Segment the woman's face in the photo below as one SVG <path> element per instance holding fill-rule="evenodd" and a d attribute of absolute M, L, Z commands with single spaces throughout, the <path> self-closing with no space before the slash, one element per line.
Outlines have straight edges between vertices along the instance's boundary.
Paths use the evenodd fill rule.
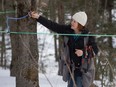
<path fill-rule="evenodd" d="M 78 22 L 76 22 L 76 21 L 72 19 L 71 24 L 71 29 L 75 30 L 73 31 L 77 30 L 78 26 Z"/>

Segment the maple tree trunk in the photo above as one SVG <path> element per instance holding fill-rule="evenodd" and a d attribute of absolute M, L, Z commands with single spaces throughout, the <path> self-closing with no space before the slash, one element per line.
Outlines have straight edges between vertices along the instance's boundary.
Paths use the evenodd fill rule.
<path fill-rule="evenodd" d="M 11 76 L 15 76 L 16 78 L 16 87 L 39 87 L 38 74 L 39 73 L 38 68 L 38 50 L 37 39 L 37 35 L 27 34 L 23 34 L 24 33 L 20 34 L 11 34 L 11 38 L 12 54 L 12 58 L 10 70 L 11 70 Z M 25 18 L 20 20 L 14 21 L 12 20 L 10 29 L 12 30 L 10 31 L 21 32 L 34 32 L 38 31 L 36 30 L 37 28 L 36 21 L 30 18 L 31 17 L 27 17 Z M 17 10 L 17 12 L 15 16 L 19 18 L 20 17 L 24 16 L 28 14 L 29 10 L 36 10 L 37 8 L 37 0 L 20 0 L 15 1 L 15 10 Z"/>

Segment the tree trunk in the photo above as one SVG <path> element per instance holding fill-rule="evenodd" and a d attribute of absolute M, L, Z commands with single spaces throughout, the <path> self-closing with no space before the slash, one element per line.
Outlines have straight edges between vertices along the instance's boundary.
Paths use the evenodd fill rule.
<path fill-rule="evenodd" d="M 4 62 L 5 58 L 4 60 L 5 47 L 5 35 L 6 34 L 2 33 L 2 37 L 1 46 L 1 67 L 3 67 L 5 63 Z M 5 28 L 5 16 L 3 14 L 1 17 L 2 19 L 2 23 L 1 21 L 2 26 L 2 30 L 6 29 Z M 5 11 L 4 6 L 4 0 L 2 0 L 1 3 L 2 4 L 1 7 L 3 8 L 1 8 L 3 12 Z"/>
<path fill-rule="evenodd" d="M 58 5 L 58 23 L 60 24 L 64 24 L 64 13 L 65 15 L 64 10 L 64 6 L 62 1 L 57 1 Z M 59 44 L 58 48 L 59 47 L 58 51 L 59 55 L 58 56 L 62 55 L 61 54 L 61 51 L 62 47 L 61 49 L 61 44 L 63 44 L 63 40 L 62 42 L 63 38 L 64 37 L 60 36 L 58 38 L 58 44 L 59 42 L 58 46 Z"/>
<path fill-rule="evenodd" d="M 20 34 L 11 34 L 11 39 L 12 53 L 11 70 L 11 76 L 15 76 L 16 78 L 16 87 L 39 87 L 38 74 L 38 50 L 37 39 L 37 35 L 27 34 L 23 34 L 24 33 Z M 37 30 L 36 21 L 28 17 L 21 20 L 16 20 L 18 21 L 11 20 L 14 21 L 10 24 L 13 25 L 10 27 L 11 31 L 20 32 L 36 32 Z M 29 10 L 36 10 L 37 8 L 37 0 L 18 0 L 14 2 L 16 3 L 16 4 L 17 16 L 17 17 L 21 17 L 27 15 Z"/>
<path fill-rule="evenodd" d="M 56 0 L 51 0 L 49 1 L 50 11 L 50 19 L 55 22 L 56 22 L 56 6 L 55 8 L 56 4 Z M 55 61 L 58 61 L 58 48 L 57 41 L 57 37 L 58 36 L 54 35 L 54 43 L 55 55 Z"/>

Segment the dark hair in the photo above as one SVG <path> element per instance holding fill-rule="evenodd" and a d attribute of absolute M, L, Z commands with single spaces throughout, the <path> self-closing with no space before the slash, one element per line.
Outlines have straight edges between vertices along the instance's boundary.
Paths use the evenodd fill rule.
<path fill-rule="evenodd" d="M 79 22 L 78 25 L 79 31 L 83 30 L 84 29 L 84 25 L 83 27 Z"/>

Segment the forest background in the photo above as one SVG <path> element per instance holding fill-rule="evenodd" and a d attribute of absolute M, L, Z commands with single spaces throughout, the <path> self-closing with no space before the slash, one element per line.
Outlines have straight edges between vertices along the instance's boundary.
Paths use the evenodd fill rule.
<path fill-rule="evenodd" d="M 44 35 L 44 39 L 37 39 L 41 37 L 37 34 L 37 24 L 35 20 L 31 18 L 27 15 L 29 11 L 34 10 L 42 13 L 45 17 L 50 19 L 51 20 L 61 24 L 69 24 L 70 22 L 71 16 L 76 12 L 80 11 L 84 11 L 87 13 L 88 17 L 88 21 L 86 27 L 93 33 L 97 34 L 96 36 L 96 40 L 100 51 L 98 55 L 95 59 L 96 73 L 95 80 L 99 80 L 101 83 L 102 87 L 114 87 L 116 86 L 115 82 L 116 72 L 116 49 L 115 42 L 116 34 L 115 36 L 116 28 L 116 0 L 19 0 L 0 0 L 0 67 L 5 68 L 9 68 L 10 70 L 10 76 L 15 76 L 16 78 L 16 87 L 35 87 L 33 86 L 39 87 L 39 78 L 38 80 L 39 74 L 37 73 L 47 73 L 46 70 L 47 65 L 46 67 L 45 61 L 47 60 L 47 57 L 54 56 L 56 64 L 58 60 L 60 53 L 60 46 L 62 43 L 62 36 L 57 35 L 53 35 L 53 39 L 54 45 L 50 48 L 53 48 L 50 50 L 54 50 L 54 53 L 46 54 L 44 50 L 45 48 L 45 42 L 46 38 L 50 39 Z M 17 18 L 26 17 L 19 20 L 17 19 L 11 19 L 8 17 L 13 17 Z M 44 27 L 43 26 L 38 28 L 40 29 Z M 51 35 L 53 32 L 50 31 Z M 94 87 L 95 85 L 96 84 L 92 85 Z M 40 42 L 42 41 L 43 43 Z"/>

